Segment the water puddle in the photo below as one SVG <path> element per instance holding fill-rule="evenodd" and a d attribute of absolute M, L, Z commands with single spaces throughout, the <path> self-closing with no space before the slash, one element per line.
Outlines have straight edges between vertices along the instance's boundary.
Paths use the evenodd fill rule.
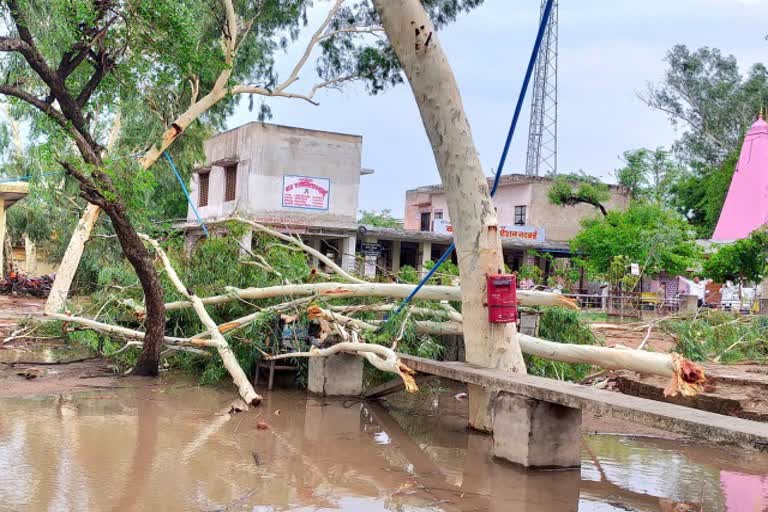
<path fill-rule="evenodd" d="M 387 407 L 350 401 L 316 399 L 297 391 L 277 391 L 266 395 L 263 406 L 227 419 L 217 415 L 232 399 L 231 391 L 172 383 L 111 389 L 53 398 L 0 398 L 0 511 L 130 510 L 241 511 L 408 511 L 643 511 L 682 512 L 688 510 L 751 512 L 768 509 L 768 457 L 660 440 L 609 436 L 584 436 L 582 471 L 528 473 L 491 458 L 491 437 L 466 432 L 466 405 L 444 389 L 412 400 L 392 400 Z M 694 503 L 696 508 L 683 508 L 682 502 Z"/>
<path fill-rule="evenodd" d="M 46 342 L 39 341 L 30 347 L 30 344 L 9 346 L 2 347 L 0 350 L 0 363 L 17 363 L 40 364 L 67 363 L 81 360 L 85 358 L 93 357 L 97 354 L 81 344 L 74 344 L 68 345 L 58 341 Z"/>

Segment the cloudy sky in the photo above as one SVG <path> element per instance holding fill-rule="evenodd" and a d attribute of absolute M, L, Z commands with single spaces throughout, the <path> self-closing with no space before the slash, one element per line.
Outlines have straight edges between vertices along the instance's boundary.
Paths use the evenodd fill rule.
<path fill-rule="evenodd" d="M 637 93 L 664 76 L 664 54 L 678 42 L 693 48 L 711 46 L 736 56 L 743 70 L 757 61 L 768 62 L 768 25 L 768 0 L 646 0 L 642 2 L 599 0 L 560 0 L 559 135 L 559 167 L 561 172 L 580 171 L 610 179 L 614 170 L 622 165 L 619 156 L 628 148 L 669 146 L 678 135 L 663 114 L 650 110 L 637 97 Z M 351 86 L 342 92 L 326 91 L 319 94 L 320 107 L 298 100 L 272 99 L 273 123 L 363 135 L 363 166 L 375 169 L 375 175 L 362 177 L 360 209 L 391 209 L 395 215 L 402 215 L 405 190 L 439 182 L 439 175 L 410 89 L 405 84 L 378 96 L 368 96 L 361 87 Z M 482 6 L 441 31 L 439 36 L 455 72 L 484 168 L 488 174 L 496 167 L 533 43 L 539 15 L 539 0 L 486 0 Z M 527 100 L 504 173 L 524 172 L 529 104 Z M 255 119 L 244 104 L 228 122 L 231 128 Z M 283 76 L 287 74 L 301 48 L 301 40 L 280 61 Z M 307 68 L 293 90 L 305 93 L 313 82 L 312 67 Z M 319 24 L 328 2 L 318 2 L 310 21 L 311 27 Z"/>

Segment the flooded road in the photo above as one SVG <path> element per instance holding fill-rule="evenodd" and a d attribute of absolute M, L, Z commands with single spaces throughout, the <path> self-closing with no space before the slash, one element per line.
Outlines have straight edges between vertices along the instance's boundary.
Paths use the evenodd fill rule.
<path fill-rule="evenodd" d="M 268 393 L 261 407 L 231 417 L 217 414 L 233 399 L 231 391 L 176 382 L 146 384 L 140 380 L 124 379 L 114 388 L 48 398 L 0 398 L 0 511 L 119 511 L 128 510 L 209 511 L 432 511 L 681 511 L 694 510 L 744 512 L 768 510 L 768 457 L 662 440 L 593 434 L 582 439 L 582 471 L 527 473 L 491 458 L 491 437 L 466 432 L 466 402 L 456 400 L 450 390 L 436 388 L 410 399 L 393 398 L 385 406 L 349 401 L 315 399 L 298 390 Z M 690 509 L 681 502 L 697 504 Z"/>

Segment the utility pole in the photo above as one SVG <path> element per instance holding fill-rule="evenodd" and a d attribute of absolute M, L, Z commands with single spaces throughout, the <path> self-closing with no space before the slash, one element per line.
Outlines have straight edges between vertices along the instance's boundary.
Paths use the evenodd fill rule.
<path fill-rule="evenodd" d="M 557 131 L 558 109 L 558 87 L 557 83 L 558 67 L 558 8 L 559 0 L 554 0 L 551 13 L 537 59 L 534 77 L 526 166 L 526 175 L 537 176 L 557 173 Z M 541 0 L 541 13 L 543 13 L 547 0 Z"/>

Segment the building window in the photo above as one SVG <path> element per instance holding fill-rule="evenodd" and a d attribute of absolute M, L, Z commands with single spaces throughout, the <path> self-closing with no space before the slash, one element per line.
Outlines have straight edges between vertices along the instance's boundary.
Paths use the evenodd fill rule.
<path fill-rule="evenodd" d="M 237 165 L 233 165 L 231 166 L 225 167 L 225 196 L 224 198 L 225 202 L 234 201 L 236 197 L 237 179 Z"/>
<path fill-rule="evenodd" d="M 422 214 L 421 212 L 420 225 L 420 230 L 423 231 L 431 231 L 431 216 L 430 212 L 423 212 Z"/>
<path fill-rule="evenodd" d="M 443 211 L 439 210 L 438 210 L 434 212 L 434 220 L 442 220 L 443 218 Z"/>
<path fill-rule="evenodd" d="M 210 172 L 199 173 L 199 200 L 198 202 L 200 207 L 208 206 L 209 188 L 209 184 Z"/>
<path fill-rule="evenodd" d="M 515 206 L 514 215 L 514 224 L 522 226 L 526 225 L 526 212 L 527 206 Z"/>

